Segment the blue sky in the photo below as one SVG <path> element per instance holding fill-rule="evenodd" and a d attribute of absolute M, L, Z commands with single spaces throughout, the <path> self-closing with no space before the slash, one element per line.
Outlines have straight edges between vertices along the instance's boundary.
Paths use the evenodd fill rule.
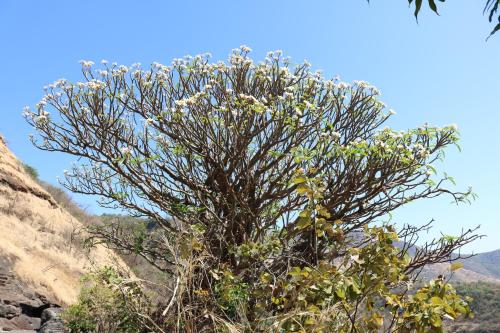
<path fill-rule="evenodd" d="M 500 248 L 500 226 L 498 214 L 498 189 L 500 185 L 498 138 L 500 119 L 500 33 L 485 43 L 485 39 L 492 27 L 482 15 L 483 1 L 451 0 L 440 6 L 440 16 L 433 15 L 428 8 L 423 9 L 417 25 L 406 0 L 372 0 L 370 4 L 363 0 L 256 1 L 134 1 L 0 0 L 0 62 L 2 67 L 0 79 L 0 130 L 17 156 L 38 169 L 42 179 L 54 183 L 73 159 L 65 156 L 38 151 L 32 147 L 27 138 L 31 130 L 20 116 L 24 105 L 34 105 L 42 96 L 42 87 L 62 77 L 72 80 L 80 79 L 80 59 L 99 61 L 105 59 L 128 65 L 137 62 L 148 64 L 154 61 L 168 63 L 174 58 L 189 54 L 212 52 L 214 61 L 226 59 L 231 49 L 244 43 L 253 48 L 252 56 L 257 60 L 264 58 L 266 51 L 280 49 L 297 62 L 307 59 L 328 77 L 339 75 L 346 81 L 365 80 L 382 90 L 382 99 L 398 113 L 390 124 L 399 129 L 416 127 L 426 122 L 439 126 L 455 123 L 460 127 L 462 152 L 450 150 L 440 168 L 456 178 L 458 190 L 471 185 L 479 197 L 472 205 L 454 206 L 448 198 L 411 204 L 394 215 L 396 221 L 420 224 L 433 218 L 437 221 L 432 235 L 458 233 L 460 229 L 482 224 L 481 232 L 489 236 L 467 247 L 467 251 L 482 252 Z M 77 196 L 77 200 L 91 212 L 102 212 L 93 199 Z"/>

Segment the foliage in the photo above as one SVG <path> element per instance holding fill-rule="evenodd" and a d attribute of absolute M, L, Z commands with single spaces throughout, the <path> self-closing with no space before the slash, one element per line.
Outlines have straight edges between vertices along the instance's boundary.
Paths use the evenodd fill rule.
<path fill-rule="evenodd" d="M 82 290 L 77 303 L 71 306 L 64 312 L 62 316 L 71 332 L 80 333 L 94 332 L 103 333 L 127 333 L 147 332 L 145 322 L 139 317 L 137 310 L 147 311 L 148 301 L 136 282 L 128 280 L 121 276 L 112 268 L 106 267 L 95 273 L 90 274 L 85 277 L 84 282 L 86 285 Z"/>
<path fill-rule="evenodd" d="M 22 163 L 23 168 L 33 179 L 38 180 L 39 176 L 38 170 L 35 168 L 25 163 Z"/>
<path fill-rule="evenodd" d="M 457 293 L 463 297 L 470 297 L 473 299 L 470 305 L 471 309 L 474 313 L 474 318 L 471 320 L 463 320 L 456 322 L 450 330 L 451 332 L 462 333 L 491 333 L 500 331 L 500 318 L 497 313 L 500 313 L 500 286 L 498 283 L 477 282 L 473 283 L 459 283 L 455 286 Z"/>
<path fill-rule="evenodd" d="M 490 23 L 494 21 L 496 13 L 498 12 L 500 5 L 500 0 L 487 0 L 484 7 L 483 14 L 488 13 L 488 19 Z M 414 14 L 417 19 L 419 14 L 423 4 L 424 0 L 408 0 L 409 5 L 415 4 Z M 427 0 L 428 5 L 430 9 L 439 15 L 436 0 Z M 498 18 L 498 23 L 495 25 L 488 38 L 497 32 L 500 28 L 500 12 Z M 444 3 L 446 0 L 437 0 Z"/>
<path fill-rule="evenodd" d="M 154 224 L 154 233 L 141 221 L 135 227 L 109 223 L 92 227 L 90 243 L 101 243 L 113 248 L 138 254 L 171 278 L 163 286 L 168 296 L 162 304 L 162 317 L 152 330 L 163 332 L 347 332 L 440 330 L 443 317 L 457 318 L 468 313 L 467 302 L 458 298 L 452 288 L 442 281 L 434 281 L 415 296 L 408 295 L 408 288 L 425 265 L 460 259 L 450 254 L 477 238 L 473 230 L 432 240 L 408 254 L 428 226 L 398 226 L 389 219 L 391 212 L 412 201 L 448 195 L 457 203 L 470 201 L 472 191 L 452 191 L 453 178 L 436 173 L 435 163 L 444 157 L 445 148 L 459 144 L 456 125 L 439 128 L 426 125 L 403 132 L 382 126 L 396 112 L 386 111 L 377 89 L 362 80 L 349 84 L 336 79 L 327 80 L 318 72 L 312 72 L 307 62 L 294 66 L 278 52 L 270 52 L 264 61 L 256 64 L 248 56 L 250 49 L 244 45 L 232 53 L 228 62 L 210 63 L 208 55 L 176 59 L 170 67 L 156 63 L 144 71 L 138 64 L 130 68 L 105 62 L 102 69 L 94 70 L 90 61 L 81 61 L 85 82 L 72 83 L 62 79 L 49 86 L 36 111 L 24 110 L 27 121 L 36 128 L 40 139 L 32 138 L 34 144 L 42 150 L 64 152 L 78 157 L 80 162 L 65 174 L 65 186 L 73 192 L 100 196 L 103 207 L 119 207 Z"/>

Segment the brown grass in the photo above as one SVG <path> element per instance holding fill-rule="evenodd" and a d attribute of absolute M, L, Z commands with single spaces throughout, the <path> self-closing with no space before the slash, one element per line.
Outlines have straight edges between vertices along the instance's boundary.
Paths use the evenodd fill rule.
<path fill-rule="evenodd" d="M 30 190 L 26 192 L 15 191 L 9 184 L 0 183 L 0 256 L 14 258 L 12 262 L 13 270 L 19 279 L 31 285 L 37 290 L 59 302 L 67 304 L 75 301 L 80 289 L 80 278 L 90 266 L 117 265 L 123 266 L 123 262 L 117 258 L 114 253 L 102 247 L 98 247 L 89 252 L 85 251 L 81 245 L 82 238 L 84 237 L 83 224 L 64 208 L 34 194 L 42 192 L 47 193 L 42 187 L 25 172 L 23 166 L 0 140 L 0 174 L 13 176 L 22 185 Z M 76 212 L 76 207 L 68 207 L 71 211 Z"/>

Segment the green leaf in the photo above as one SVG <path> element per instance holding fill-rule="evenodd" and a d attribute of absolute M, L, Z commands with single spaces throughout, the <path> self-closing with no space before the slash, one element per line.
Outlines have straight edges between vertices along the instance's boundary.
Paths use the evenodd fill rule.
<path fill-rule="evenodd" d="M 294 184 L 301 184 L 307 182 L 307 178 L 303 176 L 298 176 L 294 178 L 293 181 Z"/>
<path fill-rule="evenodd" d="M 312 224 L 312 222 L 310 218 L 308 217 L 300 217 L 297 222 L 296 225 L 297 229 L 301 230 L 305 228 L 306 228 Z"/>
<path fill-rule="evenodd" d="M 418 20 L 418 15 L 420 11 L 422 3 L 422 0 L 415 0 L 415 10 L 414 14 L 416 19 Z"/>
<path fill-rule="evenodd" d="M 345 290 L 341 287 L 340 287 L 336 289 L 335 294 L 341 299 L 345 299 Z"/>
<path fill-rule="evenodd" d="M 451 271 L 455 271 L 464 267 L 463 263 L 459 262 L 455 262 L 450 265 L 450 269 Z"/>
<path fill-rule="evenodd" d="M 429 7 L 438 15 L 440 14 L 438 13 L 436 4 L 434 0 L 428 0 L 429 4 Z"/>

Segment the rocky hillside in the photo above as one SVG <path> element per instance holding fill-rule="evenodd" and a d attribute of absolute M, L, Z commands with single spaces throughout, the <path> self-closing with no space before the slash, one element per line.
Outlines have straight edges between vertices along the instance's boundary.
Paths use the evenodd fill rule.
<path fill-rule="evenodd" d="M 463 265 L 464 267 L 452 273 L 451 280 L 453 282 L 462 282 L 466 283 L 475 282 L 481 282 L 496 283 L 500 284 L 500 250 L 489 252 L 481 253 L 465 259 L 459 260 Z M 450 276 L 449 263 L 440 263 L 425 268 L 420 276 L 425 281 L 436 277 L 440 275 Z"/>
<path fill-rule="evenodd" d="M 483 275 L 500 281 L 500 249 L 493 251 L 479 254 L 463 261 L 464 265 L 464 269 L 476 272 Z"/>
<path fill-rule="evenodd" d="M 23 166 L 9 150 L 0 135 L 0 330 L 27 329 L 28 317 L 35 312 L 33 328 L 41 325 L 43 309 L 57 305 L 65 305 L 74 302 L 80 290 L 80 278 L 90 266 L 124 265 L 112 252 L 102 247 L 98 247 L 89 252 L 82 248 L 81 243 L 83 236 L 83 224 L 64 209 L 34 180 L 25 172 Z"/>
<path fill-rule="evenodd" d="M 0 332 L 23 332 L 28 333 L 32 332 L 47 333 L 61 333 L 66 332 L 63 322 L 59 317 L 59 312 L 63 309 L 58 305 L 53 303 L 46 297 L 38 293 L 25 283 L 23 283 L 14 275 L 10 271 L 10 263 L 4 258 L 0 258 Z"/>

